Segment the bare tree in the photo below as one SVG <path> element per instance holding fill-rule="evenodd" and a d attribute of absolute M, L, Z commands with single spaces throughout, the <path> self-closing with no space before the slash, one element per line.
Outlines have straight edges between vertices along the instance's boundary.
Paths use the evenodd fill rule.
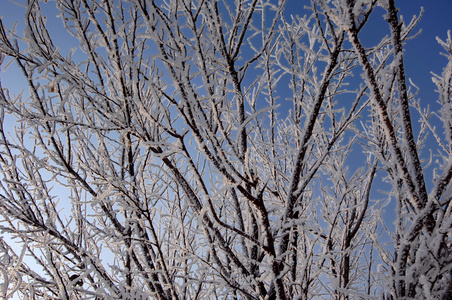
<path fill-rule="evenodd" d="M 447 298 L 452 292 L 450 181 L 452 177 L 451 143 L 452 139 L 451 111 L 452 42 L 439 40 L 449 61 L 442 75 L 435 76 L 441 107 L 438 115 L 445 127 L 445 136 L 434 130 L 433 115 L 422 102 L 415 101 L 405 75 L 402 45 L 414 35 L 419 16 L 404 24 L 399 17 L 393 0 L 316 0 L 298 12 L 287 11 L 286 0 L 244 0 L 230 1 L 174 0 L 168 1 L 60 0 L 50 3 L 27 0 L 24 34 L 0 24 L 0 50 L 3 70 L 11 63 L 19 68 L 29 89 L 16 96 L 4 85 L 1 90 L 0 165 L 1 176 L 0 229 L 5 235 L 0 244 L 3 282 L 1 292 L 5 300 L 15 295 L 25 299 L 294 299 Z M 388 36 L 366 49 L 359 36 L 372 14 L 386 16 Z M 56 16 L 46 14 L 45 6 L 56 5 L 67 34 L 64 38 L 46 24 Z M 434 148 L 439 157 L 428 162 L 422 154 L 428 132 L 437 142 Z M 418 135 L 414 134 L 411 110 L 418 110 L 422 124 Z M 433 188 L 427 188 L 425 177 L 426 167 L 434 170 Z M 395 220 L 384 215 L 388 204 L 396 203 Z M 387 194 L 376 192 L 383 185 Z"/>

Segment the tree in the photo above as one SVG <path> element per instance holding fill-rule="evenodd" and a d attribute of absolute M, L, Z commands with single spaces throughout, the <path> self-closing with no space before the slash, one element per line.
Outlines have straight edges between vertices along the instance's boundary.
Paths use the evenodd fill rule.
<path fill-rule="evenodd" d="M 411 38 L 420 16 L 405 24 L 399 17 L 393 0 L 311 1 L 307 17 L 288 14 L 285 0 L 213 1 L 177 0 L 168 1 L 56 0 L 56 4 L 27 0 L 24 34 L 0 25 L 0 48 L 3 69 L 14 62 L 28 84 L 28 91 L 14 96 L 6 86 L 1 89 L 0 165 L 1 175 L 0 228 L 5 236 L 1 242 L 2 297 L 61 299 L 237 299 L 392 298 L 448 298 L 452 291 L 450 180 L 452 176 L 451 144 L 452 138 L 451 80 L 452 72 L 452 42 L 439 40 L 449 61 L 442 75 L 435 76 L 441 108 L 438 114 L 445 130 L 445 136 L 435 131 L 432 113 L 415 100 L 404 71 L 404 42 Z M 390 34 L 367 49 L 360 38 L 372 14 L 381 15 L 383 10 Z M 51 18 L 41 6 L 56 5 L 69 38 L 58 36 L 47 23 Z M 436 142 L 437 159 L 426 161 L 421 151 L 430 133 Z M 396 203 L 396 219 L 388 220 L 384 212 L 389 203 Z M 420 115 L 421 126 L 415 135 L 412 109 Z M 428 188 L 425 173 L 434 169 L 433 187 Z M 387 195 L 375 191 L 384 185 Z"/>

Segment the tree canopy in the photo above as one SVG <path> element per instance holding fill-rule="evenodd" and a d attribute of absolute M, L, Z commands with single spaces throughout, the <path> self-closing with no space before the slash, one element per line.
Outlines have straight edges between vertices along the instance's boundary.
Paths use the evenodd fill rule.
<path fill-rule="evenodd" d="M 401 19 L 394 0 L 314 0 L 295 6 L 286 0 L 126 0 L 26 0 L 23 33 L 0 24 L 0 62 L 3 71 L 18 70 L 25 85 L 23 93 L 14 93 L 11 86 L 0 86 L 0 245 L 1 297 L 8 299 L 261 299 L 449 299 L 452 292 L 452 259 L 451 250 L 452 109 L 451 105 L 452 47 L 450 32 L 445 40 L 438 39 L 448 60 L 442 74 L 434 75 L 440 109 L 431 113 L 426 102 L 416 97 L 417 87 L 407 79 L 404 62 L 405 43 L 417 34 L 418 15 L 407 21 Z M 368 44 L 372 17 L 385 23 L 387 35 Z"/>

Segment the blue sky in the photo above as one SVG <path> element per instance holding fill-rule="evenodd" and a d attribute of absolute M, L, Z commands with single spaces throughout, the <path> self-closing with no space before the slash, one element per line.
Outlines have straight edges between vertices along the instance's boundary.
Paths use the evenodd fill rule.
<path fill-rule="evenodd" d="M 436 88 L 432 81 L 430 71 L 440 75 L 447 62 L 446 58 L 438 54 L 444 50 L 437 42 L 436 38 L 437 36 L 444 40 L 447 38 L 447 30 L 452 30 L 452 1 L 448 0 L 435 0 L 431 1 L 423 0 L 402 0 L 397 2 L 400 8 L 400 14 L 405 15 L 405 20 L 409 21 L 414 14 L 419 15 L 420 7 L 424 7 L 424 14 L 418 26 L 422 31 L 418 38 L 410 41 L 406 44 L 405 63 L 407 77 L 413 79 L 413 82 L 421 88 L 419 96 L 421 98 L 424 105 L 428 104 L 433 105 L 437 108 L 437 95 L 434 91 Z"/>
<path fill-rule="evenodd" d="M 444 40 L 447 36 L 447 31 L 452 29 L 452 19 L 450 15 L 452 11 L 452 0 L 436 0 L 432 1 L 422 0 L 396 0 L 396 6 L 400 8 L 399 15 L 404 16 L 404 20 L 408 23 L 414 15 L 419 15 L 422 6 L 425 10 L 417 29 L 422 31 L 418 37 L 407 42 L 405 50 L 405 62 L 406 74 L 420 89 L 418 96 L 421 100 L 422 107 L 430 106 L 435 112 L 439 107 L 437 103 L 438 96 L 431 78 L 431 72 L 440 74 L 447 62 L 445 57 L 439 54 L 443 49 L 436 41 L 437 36 Z M 384 36 L 389 33 L 389 27 L 383 19 L 384 9 L 377 8 L 364 32 L 359 35 L 363 39 L 365 46 L 372 46 Z M 25 9 L 7 0 L 0 0 L 1 5 L 0 14 L 5 25 L 10 28 L 14 22 L 18 21 L 18 34 L 22 34 Z M 0 71 L 0 78 L 2 85 L 17 94 L 23 89 L 27 92 L 26 84 L 21 77 L 16 75 L 17 70 L 13 66 L 5 72 Z M 61 39 L 55 43 L 63 49 L 68 46 L 67 35 L 61 34 L 64 29 L 59 19 L 49 19 L 48 22 L 51 33 L 55 33 L 55 37 Z M 287 12 L 302 15 L 306 14 L 305 6 L 310 5 L 310 1 L 304 0 L 288 0 Z M 41 1 L 41 6 L 50 15 L 58 13 L 52 0 L 46 4 Z M 434 149 L 437 145 L 429 144 L 424 151 L 424 155 L 428 155 L 428 148 Z M 431 179 L 426 178 L 427 184 L 431 185 Z M 437 129 L 443 131 L 442 126 L 438 124 Z M 413 112 L 413 119 L 418 118 L 417 114 Z M 27 2 L 24 0 L 16 0 L 20 3 Z M 415 127 L 418 121 L 414 121 Z"/>
<path fill-rule="evenodd" d="M 424 104 L 429 104 L 435 106 L 437 97 L 434 91 L 435 87 L 431 80 L 430 72 L 434 72 L 440 74 L 446 63 L 446 58 L 438 54 L 443 49 L 437 44 L 436 37 L 438 36 L 444 40 L 447 35 L 447 30 L 452 29 L 452 0 L 435 0 L 431 1 L 423 0 L 400 0 L 395 3 L 400 9 L 400 15 L 404 16 L 408 23 L 413 15 L 419 15 L 422 6 L 424 9 L 424 14 L 418 27 L 422 32 L 419 37 L 408 42 L 406 46 L 405 58 L 407 77 L 411 78 L 421 89 L 419 96 Z M 9 27 L 17 20 L 19 29 L 23 23 L 25 9 L 16 5 L 9 0 L 0 0 L 1 5 L 0 14 L 4 23 Z M 367 28 L 369 35 L 375 34 L 375 37 L 380 37 L 388 33 L 388 26 L 381 22 L 382 10 L 374 15 L 376 25 Z M 304 14 L 303 7 L 310 4 L 310 1 L 302 0 L 288 0 L 289 10 L 290 12 Z M 16 81 L 3 72 L 0 72 L 0 78 L 4 87 L 12 88 Z M 49 3 L 43 7 L 50 8 L 56 12 L 53 3 Z M 18 0 L 19 4 L 24 0 Z M 57 28 L 59 20 L 55 24 Z M 15 88 L 20 89 L 20 85 Z"/>
<path fill-rule="evenodd" d="M 418 96 L 421 100 L 422 107 L 430 106 L 433 112 L 439 108 L 437 102 L 438 96 L 431 78 L 431 71 L 439 75 L 447 62 L 445 57 L 439 54 L 443 49 L 436 41 L 437 36 L 444 40 L 446 39 L 448 30 L 452 29 L 452 19 L 450 15 L 452 11 L 452 0 L 436 0 L 432 1 L 422 0 L 396 0 L 396 4 L 400 9 L 399 15 L 404 16 L 404 20 L 408 23 L 414 15 L 419 15 L 423 6 L 424 14 L 417 28 L 422 31 L 418 37 L 407 42 L 405 50 L 405 65 L 407 78 L 411 79 L 420 89 Z M 364 42 L 365 46 L 372 46 L 384 36 L 389 33 L 389 28 L 383 17 L 384 12 L 382 8 L 377 8 L 372 17 L 367 27 L 360 35 Z M 0 0 L 1 5 L 0 14 L 5 25 L 10 28 L 17 20 L 19 36 L 22 34 L 25 9 L 13 3 L 9 0 Z M 17 70 L 14 65 L 4 73 L 2 65 L 0 79 L 3 87 L 8 89 L 17 94 L 23 89 L 27 92 L 26 84 L 21 76 L 17 76 Z M 70 42 L 66 41 L 67 35 L 61 34 L 64 29 L 59 19 L 49 19 L 48 22 L 51 33 L 55 33 L 54 37 L 61 39 L 55 43 L 61 47 L 63 52 Z M 304 0 L 288 0 L 287 12 L 302 15 L 306 14 L 305 6 L 310 5 L 310 1 Z M 52 0 L 45 4 L 42 0 L 41 5 L 50 16 L 58 13 Z M 428 153 L 427 148 L 434 149 L 436 145 L 430 143 L 424 151 L 424 155 Z M 418 118 L 417 114 L 413 111 L 413 119 Z M 443 131 L 442 126 L 438 124 L 437 129 Z M 427 184 L 431 185 L 431 180 L 426 178 Z M 24 0 L 16 0 L 20 3 L 27 2 Z M 416 128 L 417 121 L 415 119 L 414 124 Z"/>

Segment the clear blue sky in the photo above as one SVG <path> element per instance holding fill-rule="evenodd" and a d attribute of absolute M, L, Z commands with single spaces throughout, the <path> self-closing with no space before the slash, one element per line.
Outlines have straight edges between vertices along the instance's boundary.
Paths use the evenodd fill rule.
<path fill-rule="evenodd" d="M 400 14 L 405 16 L 405 20 L 409 21 L 412 15 L 418 15 L 421 7 L 424 7 L 424 14 L 418 28 L 422 30 L 422 34 L 416 39 L 411 41 L 407 44 L 405 57 L 407 76 L 412 78 L 415 83 L 422 88 L 420 95 L 424 103 L 435 104 L 437 98 L 434 92 L 435 87 L 432 82 L 430 72 L 440 73 L 446 62 L 446 59 L 438 54 L 442 50 L 436 41 L 436 35 L 445 40 L 448 30 L 452 29 L 452 0 L 396 0 L 396 4 L 400 9 Z M 9 27 L 17 20 L 20 26 L 23 21 L 25 10 L 7 0 L 0 0 L 0 14 L 4 23 Z M 300 10 L 300 14 L 304 14 L 303 7 L 310 4 L 310 1 L 304 0 L 289 0 L 290 11 L 294 13 Z M 381 36 L 382 31 L 387 32 L 388 28 L 386 24 L 379 23 L 383 26 L 376 25 L 367 29 L 374 31 L 376 36 Z M 11 83 L 4 73 L 0 73 L 2 83 L 6 88 L 6 83 Z M 377 18 L 381 16 L 383 12 L 377 12 L 374 17 Z M 46 6 L 50 8 L 54 6 L 51 0 Z M 20 3 L 26 2 L 23 0 L 15 0 Z"/>
<path fill-rule="evenodd" d="M 419 15 L 420 7 L 424 7 L 424 14 L 418 26 L 423 31 L 418 38 L 410 41 L 406 44 L 405 63 L 407 77 L 412 78 L 415 84 L 422 88 L 419 95 L 424 105 L 430 104 L 436 107 L 437 95 L 434 91 L 436 88 L 432 81 L 430 71 L 440 75 L 447 62 L 446 58 L 438 53 L 443 52 L 443 48 L 437 43 L 436 36 L 440 37 L 442 40 L 446 40 L 448 30 L 452 30 L 452 0 L 402 0 L 396 2 L 400 8 L 400 14 L 404 15 L 407 23 L 413 14 Z"/>
<path fill-rule="evenodd" d="M 405 50 L 405 63 L 407 78 L 412 79 L 415 84 L 421 88 L 418 98 L 420 98 L 422 107 L 430 106 L 434 112 L 438 109 L 437 101 L 438 97 L 431 79 L 431 71 L 440 74 L 447 62 L 445 57 L 438 53 L 443 50 L 436 40 L 437 35 L 445 41 L 447 35 L 447 31 L 452 29 L 452 0 L 396 0 L 396 6 L 400 8 L 399 15 L 403 15 L 406 22 L 410 21 L 413 15 L 418 15 L 424 6 L 424 13 L 417 30 L 423 29 L 418 38 L 408 41 Z M 381 38 L 389 33 L 388 25 L 384 22 L 383 17 L 384 12 L 381 8 L 377 8 L 372 17 L 369 26 L 360 35 L 367 46 L 371 46 L 378 42 Z M 13 3 L 9 0 L 0 0 L 0 14 L 5 25 L 10 28 L 14 22 L 18 21 L 18 33 L 22 35 L 24 20 L 25 9 Z M 3 87 L 7 87 L 16 94 L 25 88 L 25 92 L 28 92 L 26 84 L 20 75 L 18 77 L 14 66 L 6 72 L 0 72 L 0 78 Z M 51 33 L 55 33 L 56 38 L 61 38 L 56 43 L 64 53 L 64 47 L 68 45 L 67 36 L 57 34 L 59 30 L 64 31 L 61 21 L 56 18 L 52 20 L 49 16 L 48 22 Z M 287 12 L 302 15 L 308 13 L 303 8 L 311 2 L 307 0 L 288 0 Z M 43 0 L 40 0 L 42 6 L 50 16 L 58 13 L 52 0 L 45 4 Z M 26 0 L 14 0 L 20 3 L 26 2 Z M 413 118 L 417 118 L 417 114 L 413 114 Z M 438 130 L 443 130 L 440 124 Z M 429 152 L 424 149 L 425 155 Z M 433 149 L 437 145 L 431 145 Z M 429 185 L 430 180 L 426 179 Z M 414 125 L 418 124 L 415 120 Z"/>
<path fill-rule="evenodd" d="M 443 50 L 436 40 L 437 35 L 444 40 L 447 36 L 447 31 L 452 29 L 452 0 L 396 0 L 396 6 L 400 8 L 399 15 L 403 15 L 406 22 L 410 21 L 413 15 L 418 15 L 424 6 L 424 14 L 418 26 L 418 30 L 422 29 L 422 33 L 415 39 L 408 42 L 405 49 L 405 63 L 407 78 L 411 78 L 415 84 L 421 88 L 419 95 L 423 107 L 429 106 L 435 111 L 438 107 L 437 102 L 438 96 L 435 92 L 435 86 L 432 82 L 430 72 L 440 73 L 447 62 L 445 57 L 438 54 Z M 390 32 L 388 26 L 383 20 L 384 11 L 378 7 L 373 15 L 370 24 L 360 36 L 368 47 L 373 45 Z M 17 20 L 19 34 L 22 34 L 24 19 L 25 9 L 7 0 L 0 0 L 0 14 L 4 23 L 10 28 Z M 27 92 L 26 84 L 20 76 L 16 76 L 15 69 L 11 68 L 6 72 L 0 72 L 0 79 L 3 86 L 16 93 L 23 89 Z M 303 8 L 307 5 L 311 5 L 309 0 L 288 0 L 287 12 L 303 15 L 307 13 Z M 51 32 L 57 33 L 60 29 L 64 31 L 60 20 L 56 18 L 52 20 L 49 18 L 48 22 Z M 50 16 L 58 13 L 52 0 L 45 4 L 40 0 L 43 7 Z M 54 35 L 61 39 L 55 43 L 63 49 L 69 45 L 64 35 Z M 21 4 L 27 0 L 15 0 Z M 437 130 L 442 130 L 440 125 Z M 418 116 L 413 114 L 414 119 Z"/>

